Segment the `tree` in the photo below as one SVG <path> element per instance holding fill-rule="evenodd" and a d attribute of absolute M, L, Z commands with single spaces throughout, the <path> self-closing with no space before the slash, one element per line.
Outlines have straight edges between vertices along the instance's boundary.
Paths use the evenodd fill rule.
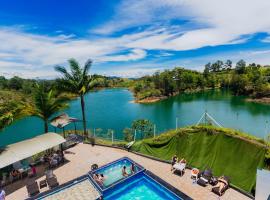
<path fill-rule="evenodd" d="M 62 78 L 58 80 L 58 84 L 59 89 L 72 93 L 79 96 L 81 101 L 82 119 L 83 121 L 84 135 L 87 136 L 86 124 L 85 107 L 85 103 L 84 98 L 85 94 L 91 90 L 98 82 L 96 78 L 95 80 L 90 74 L 89 76 L 89 71 L 92 65 L 92 60 L 88 59 L 83 67 L 82 68 L 79 64 L 75 59 L 70 59 L 69 61 L 68 59 L 70 69 L 70 73 L 65 67 L 59 66 L 55 66 L 55 70 L 62 74 Z"/>
<path fill-rule="evenodd" d="M 23 79 L 17 76 L 14 76 L 14 77 L 10 79 L 8 84 L 11 89 L 20 90 L 22 88 L 23 80 Z"/>
<path fill-rule="evenodd" d="M 153 136 L 154 126 L 154 124 L 150 121 L 146 119 L 141 119 L 133 121 L 132 125 L 132 129 L 140 132 L 141 134 L 141 138 L 148 138 Z"/>
<path fill-rule="evenodd" d="M 225 64 L 227 68 L 227 70 L 230 70 L 232 67 L 232 61 L 228 59 L 225 63 Z"/>
<path fill-rule="evenodd" d="M 5 89 L 8 85 L 8 81 L 4 76 L 0 76 L 0 89 Z"/>
<path fill-rule="evenodd" d="M 211 63 L 210 62 L 206 64 L 205 67 L 204 72 L 204 76 L 207 77 L 209 75 L 211 67 Z"/>
<path fill-rule="evenodd" d="M 236 73 L 241 74 L 243 74 L 245 72 L 246 62 L 245 61 L 241 59 L 241 60 L 236 63 L 236 69 L 235 67 Z"/>
<path fill-rule="evenodd" d="M 221 71 L 222 65 L 223 67 L 223 62 L 219 60 L 217 61 L 211 65 L 212 70 L 213 72 L 217 72 Z"/>
<path fill-rule="evenodd" d="M 46 133 L 48 132 L 48 128 L 49 118 L 53 116 L 52 115 L 61 110 L 69 106 L 65 102 L 68 100 L 70 100 L 65 97 L 56 97 L 54 94 L 52 89 L 48 90 L 43 84 L 36 84 L 36 86 L 34 96 L 34 103 L 35 107 L 33 115 L 38 117 L 42 119 L 44 122 L 44 132 Z"/>
<path fill-rule="evenodd" d="M 6 126 L 10 125 L 13 121 L 22 117 L 25 116 L 25 110 L 27 109 L 25 105 L 23 103 L 12 100 L 11 101 L 2 103 L 0 103 L 0 131 L 6 127 Z"/>
<path fill-rule="evenodd" d="M 124 136 L 124 140 L 128 142 L 133 141 L 134 137 L 133 139 L 134 136 L 133 135 L 133 130 L 130 128 L 125 128 L 123 131 Z"/>

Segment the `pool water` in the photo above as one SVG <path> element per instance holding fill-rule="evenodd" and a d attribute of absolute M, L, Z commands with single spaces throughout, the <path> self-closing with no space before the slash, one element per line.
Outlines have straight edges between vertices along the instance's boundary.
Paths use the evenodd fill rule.
<path fill-rule="evenodd" d="M 122 175 L 122 170 L 125 165 L 126 167 L 126 172 L 131 175 L 131 167 L 132 161 L 131 161 L 127 159 L 124 159 L 120 160 L 107 166 L 101 168 L 93 172 L 93 174 L 103 174 L 105 179 L 103 183 L 103 188 L 106 188 L 119 181 L 125 178 L 127 178 Z M 135 173 L 142 169 L 135 164 Z"/>
<path fill-rule="evenodd" d="M 104 200 L 171 200 L 182 199 L 176 195 L 158 183 L 148 176 L 143 173 L 138 175 L 140 176 L 135 178 L 131 180 L 127 180 L 128 183 L 122 183 L 115 188 L 112 191 L 106 193 L 109 194 L 104 196 Z"/>

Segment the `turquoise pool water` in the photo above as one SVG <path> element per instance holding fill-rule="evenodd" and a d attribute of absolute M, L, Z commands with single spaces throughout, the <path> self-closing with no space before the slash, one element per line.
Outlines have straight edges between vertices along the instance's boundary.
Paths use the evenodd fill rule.
<path fill-rule="evenodd" d="M 106 188 L 115 183 L 121 180 L 127 178 L 122 175 L 122 170 L 125 165 L 127 173 L 131 175 L 131 163 L 133 162 L 128 159 L 122 159 L 118 161 L 109 165 L 102 167 L 99 169 L 92 172 L 92 174 L 103 174 L 105 178 L 105 179 L 102 186 L 100 187 L 105 188 Z M 135 165 L 135 172 L 137 172 L 142 169 Z"/>
<path fill-rule="evenodd" d="M 152 179 L 146 175 L 144 174 L 140 174 L 140 177 L 132 178 L 132 180 L 127 180 L 125 184 L 121 183 L 120 188 L 118 185 L 117 188 L 113 189 L 115 191 L 109 191 L 107 197 L 105 194 L 104 199 L 105 200 L 177 200 L 182 199 Z"/>

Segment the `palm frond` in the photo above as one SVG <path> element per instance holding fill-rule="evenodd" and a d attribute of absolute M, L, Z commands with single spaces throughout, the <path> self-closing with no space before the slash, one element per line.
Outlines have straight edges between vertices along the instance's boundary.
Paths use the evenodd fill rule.
<path fill-rule="evenodd" d="M 87 76 L 92 65 L 93 61 L 90 59 L 88 59 L 85 64 L 84 66 L 83 75 L 83 76 Z"/>

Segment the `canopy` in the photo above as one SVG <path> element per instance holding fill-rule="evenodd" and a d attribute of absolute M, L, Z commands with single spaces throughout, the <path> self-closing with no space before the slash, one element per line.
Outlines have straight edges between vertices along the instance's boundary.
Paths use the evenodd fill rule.
<path fill-rule="evenodd" d="M 54 147 L 66 141 L 63 137 L 58 134 L 54 133 L 47 133 L 35 137 L 30 139 L 29 139 L 19 142 L 6 146 L 4 151 L 0 154 L 0 169 L 7 166 L 36 154 L 46 150 Z"/>
<path fill-rule="evenodd" d="M 60 115 L 55 117 L 51 120 L 51 125 L 58 128 L 62 128 L 71 123 L 71 122 L 75 122 L 79 121 L 78 119 L 70 117 L 65 113 L 64 113 Z"/>

